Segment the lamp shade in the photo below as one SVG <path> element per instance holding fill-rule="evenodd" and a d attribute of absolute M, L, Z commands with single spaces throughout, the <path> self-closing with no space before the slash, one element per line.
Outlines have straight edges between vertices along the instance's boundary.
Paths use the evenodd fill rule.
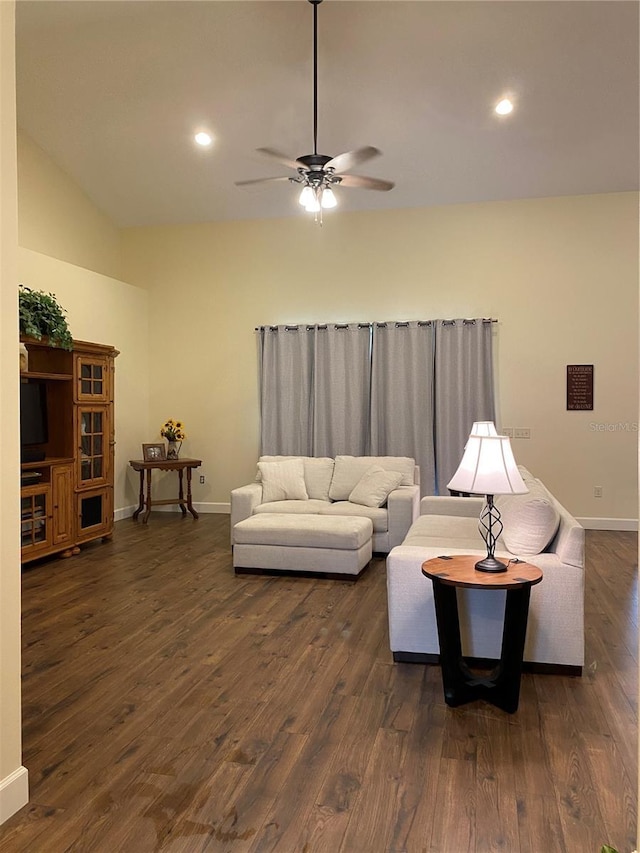
<path fill-rule="evenodd" d="M 321 200 L 321 204 L 322 208 L 327 209 L 335 208 L 337 205 L 337 200 L 335 195 L 333 191 L 330 186 L 325 186 L 322 192 Z"/>
<path fill-rule="evenodd" d="M 492 421 L 480 421 L 478 422 L 474 422 L 470 431 L 470 435 L 479 435 L 494 436 L 498 435 L 495 425 Z"/>
<path fill-rule="evenodd" d="M 310 185 L 305 185 L 302 190 L 299 197 L 299 204 L 306 207 L 310 203 L 314 200 L 314 193 Z"/>
<path fill-rule="evenodd" d="M 526 493 L 528 490 L 518 470 L 508 436 L 488 436 L 470 434 L 460 465 L 448 485 L 451 490 L 473 494 L 482 494 L 489 495 Z"/>

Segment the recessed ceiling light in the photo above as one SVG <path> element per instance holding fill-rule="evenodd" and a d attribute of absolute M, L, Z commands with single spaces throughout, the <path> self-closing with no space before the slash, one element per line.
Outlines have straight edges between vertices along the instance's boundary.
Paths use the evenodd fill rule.
<path fill-rule="evenodd" d="M 212 137 L 208 133 L 204 132 L 199 132 L 195 134 L 194 138 L 197 144 L 203 146 L 203 147 L 211 145 L 212 141 Z"/>
<path fill-rule="evenodd" d="M 512 112 L 514 107 L 512 102 L 507 98 L 505 98 L 498 102 L 498 103 L 495 107 L 495 112 L 500 115 L 507 115 Z"/>

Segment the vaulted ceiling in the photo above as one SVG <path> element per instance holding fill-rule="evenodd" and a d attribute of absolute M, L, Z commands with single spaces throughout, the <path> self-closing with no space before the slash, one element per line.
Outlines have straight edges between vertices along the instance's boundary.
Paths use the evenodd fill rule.
<path fill-rule="evenodd" d="M 387 209 L 492 200 L 634 190 L 638 188 L 638 3 L 559 0 L 548 2 L 406 2 L 402 0 L 326 0 L 318 8 L 319 108 L 318 151 L 329 156 L 371 144 L 384 153 L 353 171 L 396 182 L 390 193 L 341 188 L 338 192 L 341 210 Z M 236 180 L 294 174 L 254 153 L 262 145 L 276 148 L 295 158 L 313 150 L 312 75 L 312 6 L 305 0 L 178 0 L 172 1 L 17 0 L 17 88 L 19 125 L 83 188 L 96 205 L 121 226 L 299 215 L 296 188 L 287 182 L 251 189 L 235 187 Z M 496 102 L 507 94 L 516 106 L 511 116 L 499 117 L 492 111 Z M 193 133 L 207 129 L 215 140 L 207 150 L 194 145 Z"/>

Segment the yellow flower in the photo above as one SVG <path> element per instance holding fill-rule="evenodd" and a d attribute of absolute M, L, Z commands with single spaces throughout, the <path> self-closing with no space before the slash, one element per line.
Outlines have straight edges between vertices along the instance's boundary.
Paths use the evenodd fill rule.
<path fill-rule="evenodd" d="M 182 441 L 187 437 L 182 422 L 169 418 L 160 429 L 160 435 L 170 441 Z"/>

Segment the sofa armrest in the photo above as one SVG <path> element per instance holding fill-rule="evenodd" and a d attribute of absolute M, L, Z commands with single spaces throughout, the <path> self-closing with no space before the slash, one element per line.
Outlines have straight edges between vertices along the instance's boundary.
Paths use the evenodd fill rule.
<path fill-rule="evenodd" d="M 484 498 L 474 497 L 432 496 L 425 496 L 420 503 L 420 515 L 435 515 L 478 518 L 481 512 L 485 502 Z"/>
<path fill-rule="evenodd" d="M 262 484 L 259 482 L 254 482 L 247 485 L 231 490 L 231 543 L 233 547 L 234 542 L 233 533 L 235 524 L 251 516 L 254 510 L 262 501 Z"/>
<path fill-rule="evenodd" d="M 401 486 L 393 490 L 389 495 L 387 500 L 389 549 L 401 544 L 413 522 L 419 516 L 420 485 L 412 486 Z"/>

